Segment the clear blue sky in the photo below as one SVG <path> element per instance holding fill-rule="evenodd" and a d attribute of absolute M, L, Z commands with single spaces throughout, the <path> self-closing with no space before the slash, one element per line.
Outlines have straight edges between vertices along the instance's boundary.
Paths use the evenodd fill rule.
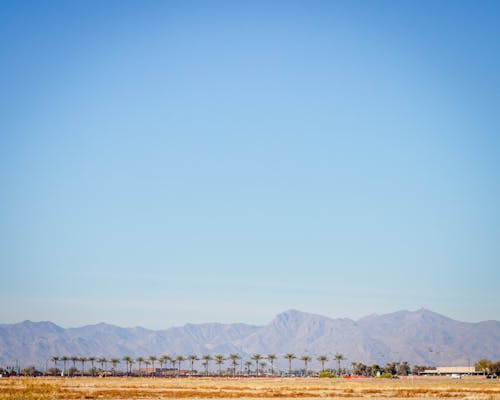
<path fill-rule="evenodd" d="M 66 327 L 101 322 L 159 328 L 191 322 L 208 321 L 266 323 L 278 312 L 291 308 L 333 316 L 359 317 L 367 314 L 424 307 L 467 321 L 500 318 L 500 9 L 499 1 L 198 1 L 1 1 L 0 10 L 0 322 L 49 319 Z"/>

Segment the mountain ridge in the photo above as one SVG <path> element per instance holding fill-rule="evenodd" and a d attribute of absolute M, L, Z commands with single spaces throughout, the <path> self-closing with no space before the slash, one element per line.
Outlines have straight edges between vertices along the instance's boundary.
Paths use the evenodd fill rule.
<path fill-rule="evenodd" d="M 381 315 L 373 314 L 355 320 L 348 318 L 334 318 L 290 309 L 276 315 L 267 325 L 255 325 L 240 323 L 223 323 L 213 322 L 198 324 L 189 323 L 160 330 L 155 330 L 139 327 L 121 327 L 103 322 L 78 327 L 64 328 L 50 321 L 35 322 L 27 320 L 12 324 L 0 324 L 0 365 L 10 365 L 17 359 L 23 364 L 46 365 L 51 356 L 75 356 L 132 357 L 167 354 L 220 354 L 239 353 L 245 358 L 255 353 L 275 353 L 280 355 L 288 352 L 313 355 L 325 354 L 331 359 L 336 352 L 344 354 L 350 362 L 378 363 L 383 365 L 391 361 L 407 361 L 413 364 L 438 365 L 464 365 L 481 358 L 500 359 L 500 321 L 492 320 L 473 322 L 458 321 L 426 309 L 413 311 L 403 310 Z M 285 361 L 277 361 L 278 368 Z"/>

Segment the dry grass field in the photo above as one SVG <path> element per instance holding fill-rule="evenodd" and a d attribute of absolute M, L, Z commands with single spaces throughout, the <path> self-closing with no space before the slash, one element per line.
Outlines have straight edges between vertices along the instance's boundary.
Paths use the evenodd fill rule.
<path fill-rule="evenodd" d="M 500 382 L 496 380 L 488 380 L 479 378 L 461 379 L 442 378 L 364 379 L 272 378 L 257 379 L 253 378 L 185 378 L 177 379 L 155 378 L 2 378 L 0 382 L 0 400 L 101 399 L 105 400 L 132 399 L 220 399 L 224 398 L 265 399 L 273 398 L 284 399 L 342 398 L 359 399 L 406 399 L 410 398 L 427 399 L 441 399 L 500 400 Z"/>

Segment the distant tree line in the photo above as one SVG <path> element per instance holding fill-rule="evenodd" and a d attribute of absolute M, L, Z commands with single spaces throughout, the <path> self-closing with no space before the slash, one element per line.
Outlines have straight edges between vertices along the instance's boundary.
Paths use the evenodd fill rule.
<path fill-rule="evenodd" d="M 480 359 L 475 365 L 476 372 L 477 371 L 481 372 L 486 375 L 492 374 L 495 375 L 500 376 L 500 361 L 498 361 L 494 362 L 488 359 Z"/>
<path fill-rule="evenodd" d="M 347 359 L 342 353 L 336 353 L 331 359 L 325 355 L 319 355 L 314 358 L 321 366 L 320 370 L 309 369 L 310 364 L 313 360 L 313 356 L 307 355 L 298 356 L 293 353 L 288 353 L 282 356 L 289 366 L 286 370 L 276 371 L 275 364 L 279 357 L 275 354 L 264 355 L 255 353 L 246 360 L 238 354 L 234 353 L 226 356 L 221 354 L 197 356 L 193 354 L 185 356 L 180 355 L 174 356 L 164 355 L 133 358 L 129 356 L 119 358 L 64 356 L 52 356 L 51 361 L 51 367 L 46 369 L 43 373 L 34 367 L 29 367 L 22 370 L 11 368 L 0 368 L 0 374 L 5 376 L 14 375 L 27 375 L 31 376 L 44 374 L 56 376 L 166 376 L 170 377 L 187 376 L 303 376 L 336 377 L 350 375 L 369 377 L 392 377 L 422 374 L 427 369 L 433 368 L 428 366 L 418 365 L 410 366 L 408 362 L 389 362 L 384 366 L 376 364 L 368 365 L 358 362 L 352 362 L 348 365 L 340 365 Z M 494 362 L 483 358 L 475 364 L 475 370 L 487 375 L 491 374 L 500 375 L 500 361 Z M 196 369 L 194 364 L 199 362 L 200 369 Z M 333 365 L 327 368 L 330 361 Z"/>

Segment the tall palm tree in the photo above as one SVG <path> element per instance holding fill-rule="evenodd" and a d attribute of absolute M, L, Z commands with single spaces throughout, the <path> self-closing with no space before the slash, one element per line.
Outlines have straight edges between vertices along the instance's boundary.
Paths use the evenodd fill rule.
<path fill-rule="evenodd" d="M 193 354 L 189 355 L 188 355 L 187 359 L 190 361 L 190 365 L 191 365 L 190 369 L 191 375 L 193 375 L 194 369 L 194 362 L 199 360 L 198 356 Z"/>
<path fill-rule="evenodd" d="M 268 354 L 266 358 L 270 361 L 271 367 L 271 374 L 274 375 L 274 365 L 273 367 L 274 362 L 277 358 L 276 354 Z"/>
<path fill-rule="evenodd" d="M 202 358 L 204 361 L 203 365 L 205 366 L 205 374 L 208 375 L 208 369 L 209 363 L 212 359 L 213 358 L 209 355 L 203 355 Z"/>
<path fill-rule="evenodd" d="M 63 375 L 67 374 L 66 373 L 66 364 L 69 359 L 67 356 L 62 356 L 61 359 L 62 362 L 63 360 Z"/>
<path fill-rule="evenodd" d="M 136 360 L 137 364 L 138 362 L 139 371 L 139 375 L 142 376 L 141 366 L 145 361 L 143 357 L 137 357 Z"/>
<path fill-rule="evenodd" d="M 164 375 L 163 366 L 170 358 L 168 355 L 163 355 L 159 357 L 160 368 L 163 375 Z"/>
<path fill-rule="evenodd" d="M 53 360 L 54 364 L 54 367 L 57 371 L 57 360 L 58 362 L 60 358 L 57 356 L 53 356 L 51 359 L 52 362 Z"/>
<path fill-rule="evenodd" d="M 94 363 L 96 359 L 96 357 L 92 356 L 87 359 L 91 362 L 91 373 L 93 377 L 94 375 Z"/>
<path fill-rule="evenodd" d="M 300 360 L 304 362 L 305 376 L 307 376 L 307 366 L 309 361 L 311 361 L 311 357 L 307 355 L 304 355 L 300 357 Z"/>
<path fill-rule="evenodd" d="M 149 356 L 149 360 L 152 364 L 153 376 L 156 376 L 155 363 L 158 359 L 156 356 L 152 355 L 153 356 Z"/>
<path fill-rule="evenodd" d="M 334 357 L 335 359 L 338 363 L 338 374 L 340 377 L 340 362 L 343 360 L 345 360 L 344 355 L 340 353 L 336 353 Z"/>
<path fill-rule="evenodd" d="M 221 369 L 223 362 L 224 364 L 225 358 L 223 355 L 219 354 L 215 355 L 214 356 L 215 363 L 219 366 L 219 376 L 221 376 Z"/>
<path fill-rule="evenodd" d="M 263 358 L 261 354 L 253 354 L 251 357 L 251 359 L 255 361 L 256 367 L 256 375 L 258 378 L 259 374 L 259 361 Z"/>
<path fill-rule="evenodd" d="M 107 359 L 103 357 L 102 357 L 97 360 L 100 364 L 101 366 L 101 370 L 105 371 L 103 370 L 105 369 L 104 366 L 106 362 L 107 364 Z"/>
<path fill-rule="evenodd" d="M 325 355 L 321 355 L 317 357 L 317 360 L 321 362 L 322 366 L 322 372 L 326 371 L 325 370 L 324 365 L 327 360 L 328 362 L 328 357 Z"/>
<path fill-rule="evenodd" d="M 267 363 L 265 361 L 261 361 L 260 363 L 259 361 L 260 370 L 262 373 L 265 372 L 265 367 L 266 369 Z"/>
<path fill-rule="evenodd" d="M 124 358 L 123 356 L 123 361 L 125 361 L 126 365 L 126 374 L 128 375 L 130 374 L 131 376 L 131 367 L 133 359 L 129 356 L 125 356 Z"/>
<path fill-rule="evenodd" d="M 120 362 L 121 361 L 117 358 L 111 358 L 111 360 L 110 361 L 113 367 L 113 374 L 114 376 L 116 372 L 116 368 L 117 366 Z"/>
<path fill-rule="evenodd" d="M 291 372 L 291 366 L 292 360 L 296 358 L 295 354 L 291 353 L 288 353 L 283 357 L 289 361 L 289 366 L 288 373 L 290 376 Z"/>
<path fill-rule="evenodd" d="M 181 355 L 180 355 L 175 358 L 176 362 L 177 360 L 178 366 L 178 376 L 180 376 L 181 368 L 181 362 L 185 361 L 185 358 Z"/>
<path fill-rule="evenodd" d="M 83 376 L 85 372 L 85 363 L 87 360 L 87 358 L 85 357 L 80 357 L 79 360 L 82 364 L 82 367 L 81 376 Z"/>
<path fill-rule="evenodd" d="M 174 357 L 168 356 L 170 355 L 165 355 L 165 364 L 168 369 L 168 362 L 170 362 L 170 369 L 173 369 L 175 366 L 175 362 L 173 358 Z"/>
<path fill-rule="evenodd" d="M 238 360 L 242 359 L 240 358 L 242 357 L 238 354 L 232 353 L 234 354 L 230 354 L 228 358 L 231 360 L 231 364 L 233 367 L 233 378 L 236 374 L 236 368 L 238 364 Z"/>
<path fill-rule="evenodd" d="M 356 372 L 358 365 L 362 365 L 360 362 L 359 364 L 356 362 L 351 362 L 352 370 L 353 371 L 352 374 L 355 375 L 359 375 Z"/>
<path fill-rule="evenodd" d="M 250 361 L 247 361 L 244 363 L 246 368 L 247 373 L 247 377 L 250 373 L 250 368 L 252 364 Z"/>
<path fill-rule="evenodd" d="M 73 356 L 69 359 L 72 361 L 74 370 L 76 370 L 76 362 L 79 361 L 79 357 L 75 356 Z"/>

